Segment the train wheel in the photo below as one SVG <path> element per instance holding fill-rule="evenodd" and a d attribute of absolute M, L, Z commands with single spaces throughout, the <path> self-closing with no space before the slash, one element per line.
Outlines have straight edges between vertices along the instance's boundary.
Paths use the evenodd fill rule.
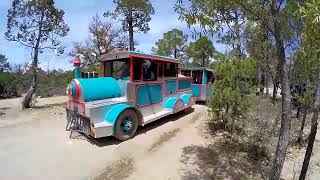
<path fill-rule="evenodd" d="M 114 136 L 118 139 L 123 141 L 126 140 L 130 139 L 135 133 L 138 127 L 138 117 L 134 110 L 128 109 L 124 111 L 118 116 L 115 126 L 115 131 Z"/>
<path fill-rule="evenodd" d="M 190 97 L 189 101 L 188 102 L 187 107 L 188 108 L 184 109 L 184 113 L 188 114 L 193 112 L 193 108 L 192 107 L 195 103 L 195 98 L 194 97 Z"/>

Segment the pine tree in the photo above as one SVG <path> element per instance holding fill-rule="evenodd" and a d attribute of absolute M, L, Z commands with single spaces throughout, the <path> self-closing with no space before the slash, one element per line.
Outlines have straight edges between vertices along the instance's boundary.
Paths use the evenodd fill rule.
<path fill-rule="evenodd" d="M 57 38 L 66 36 L 69 29 L 63 19 L 64 11 L 56 8 L 53 0 L 13 0 L 12 5 L 8 12 L 7 30 L 5 34 L 6 38 L 10 41 L 14 41 L 18 42 L 24 46 L 32 49 L 33 58 L 32 61 L 32 81 L 30 87 L 23 100 L 22 104 L 22 108 L 29 108 L 32 96 L 36 91 L 38 82 L 37 71 L 39 60 L 39 53 L 40 53 L 47 49 L 51 49 L 55 50 L 59 53 L 63 53 L 63 49 L 59 46 L 61 44 Z"/>

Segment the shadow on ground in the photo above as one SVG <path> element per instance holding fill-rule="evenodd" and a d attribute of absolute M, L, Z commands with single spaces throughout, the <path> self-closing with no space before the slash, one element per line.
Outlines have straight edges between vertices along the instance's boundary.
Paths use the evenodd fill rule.
<path fill-rule="evenodd" d="M 65 102 L 61 103 L 57 103 L 44 105 L 36 105 L 31 108 L 35 109 L 44 109 L 51 108 L 57 106 L 66 106 L 67 103 Z"/>
<path fill-rule="evenodd" d="M 0 110 L 7 110 L 12 108 L 10 107 L 4 107 L 0 108 Z"/>
<path fill-rule="evenodd" d="M 133 138 L 141 134 L 147 133 L 147 132 L 164 125 L 167 123 L 172 122 L 178 120 L 183 117 L 195 111 L 192 108 L 191 111 L 187 112 L 182 111 L 175 114 L 170 115 L 150 123 L 144 126 L 139 126 L 137 131 L 134 137 Z M 97 145 L 95 146 L 102 147 L 112 145 L 117 145 L 122 143 L 124 141 L 120 141 L 115 138 L 112 136 L 108 137 L 98 138 L 96 139 L 90 136 L 87 136 L 83 134 L 78 134 L 77 132 L 78 136 L 71 137 L 74 139 L 84 139 L 91 143 L 93 145 Z"/>
<path fill-rule="evenodd" d="M 231 141 L 225 141 L 224 137 L 214 143 L 207 146 L 190 146 L 184 147 L 181 158 L 181 162 L 183 163 L 182 174 L 182 180 L 205 179 L 233 179 L 237 180 L 250 178 L 259 179 L 263 179 L 267 176 L 263 172 L 269 172 L 265 170 L 265 164 L 262 164 L 261 161 L 257 161 L 249 157 L 246 153 L 241 150 L 241 144 L 235 143 Z"/>
<path fill-rule="evenodd" d="M 200 105 L 207 106 L 207 102 L 205 101 L 197 101 L 196 104 Z"/>
<path fill-rule="evenodd" d="M 180 159 L 183 165 L 181 169 L 181 179 L 185 180 L 202 179 L 230 179 L 234 180 L 247 179 L 265 179 L 267 178 L 270 166 L 270 159 L 264 148 L 252 143 L 252 141 L 250 144 L 246 138 L 241 138 L 244 132 L 244 130 L 240 127 L 235 127 L 233 136 L 231 136 L 229 127 L 226 127 L 224 123 L 219 121 L 212 121 L 208 120 L 205 124 L 203 131 L 205 136 L 208 140 L 208 144 L 198 146 L 194 145 L 184 147 Z"/>
<path fill-rule="evenodd" d="M 12 108 L 10 107 L 4 107 L 0 108 L 0 116 L 6 115 L 6 113 L 2 111 L 4 111 Z"/>
<path fill-rule="evenodd" d="M 100 138 L 95 138 L 91 136 L 89 136 L 83 133 L 73 132 L 70 136 L 71 139 L 84 140 L 88 141 L 91 145 L 95 145 L 99 147 L 102 147 L 112 145 L 116 145 L 121 143 L 122 142 L 118 140 L 112 136 Z"/>

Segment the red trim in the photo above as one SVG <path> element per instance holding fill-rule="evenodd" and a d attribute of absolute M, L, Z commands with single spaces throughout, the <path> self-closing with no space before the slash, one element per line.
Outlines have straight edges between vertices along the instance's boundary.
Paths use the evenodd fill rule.
<path fill-rule="evenodd" d="M 161 61 L 174 63 L 179 64 L 180 64 L 182 63 L 174 60 L 169 60 L 161 58 L 155 57 L 145 56 L 134 54 L 130 54 L 131 57 L 142 58 L 142 59 L 155 60 Z"/>
<path fill-rule="evenodd" d="M 105 67 L 105 63 L 103 62 L 101 62 L 102 66 L 101 69 L 102 73 L 101 71 L 101 77 L 104 77 Z"/>
<path fill-rule="evenodd" d="M 76 98 L 80 98 L 79 97 L 81 93 L 81 87 L 79 82 L 78 81 L 74 79 L 73 81 L 75 82 L 76 86 Z"/>
<path fill-rule="evenodd" d="M 135 84 L 133 84 L 134 88 L 134 103 L 137 108 L 137 85 Z"/>
<path fill-rule="evenodd" d="M 162 94 L 164 97 L 165 93 L 165 81 L 163 80 L 161 81 L 162 85 Z"/>
<path fill-rule="evenodd" d="M 144 85 L 155 84 L 159 84 L 164 82 L 159 80 L 157 81 L 148 81 L 138 82 L 134 82 L 135 85 Z"/>
<path fill-rule="evenodd" d="M 184 92 L 186 92 L 192 89 L 188 88 L 184 88 L 186 89 L 182 89 L 178 90 L 179 93 Z"/>
<path fill-rule="evenodd" d="M 159 76 L 159 61 L 157 61 L 156 64 L 157 68 L 156 66 L 157 72 L 157 78 L 161 78 Z"/>
<path fill-rule="evenodd" d="M 143 70 L 143 62 L 140 63 L 141 70 L 140 81 L 143 81 L 144 77 Z"/>
<path fill-rule="evenodd" d="M 130 57 L 130 81 L 133 82 L 134 80 L 134 61 L 133 57 Z"/>
<path fill-rule="evenodd" d="M 162 78 L 164 78 L 164 75 L 165 65 L 166 64 L 162 63 Z"/>

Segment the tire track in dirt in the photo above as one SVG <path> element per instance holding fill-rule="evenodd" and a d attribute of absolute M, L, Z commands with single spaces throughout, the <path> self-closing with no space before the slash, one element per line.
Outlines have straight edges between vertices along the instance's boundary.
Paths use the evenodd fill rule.
<path fill-rule="evenodd" d="M 169 174 L 178 174 L 177 169 L 179 162 L 180 154 L 182 151 L 182 147 L 188 145 L 190 137 L 184 139 L 185 134 L 189 132 L 189 136 L 194 133 L 198 133 L 196 129 L 194 129 L 195 123 L 206 113 L 203 113 L 203 106 L 197 106 L 198 111 L 183 115 L 179 114 L 168 117 L 168 119 L 173 119 L 173 120 L 151 131 L 138 135 L 132 139 L 122 143 L 117 147 L 114 155 L 115 159 L 113 162 L 99 172 L 99 175 L 90 179 L 98 180 L 111 179 L 109 180 L 128 179 L 153 179 L 152 174 L 162 177 L 163 172 L 161 171 L 165 168 L 164 172 L 168 172 L 170 170 Z M 142 176 L 145 171 L 146 177 Z M 168 166 L 167 164 L 171 164 L 173 166 Z M 195 142 L 199 142 L 197 139 Z M 120 156 L 120 159 L 116 158 Z"/>

